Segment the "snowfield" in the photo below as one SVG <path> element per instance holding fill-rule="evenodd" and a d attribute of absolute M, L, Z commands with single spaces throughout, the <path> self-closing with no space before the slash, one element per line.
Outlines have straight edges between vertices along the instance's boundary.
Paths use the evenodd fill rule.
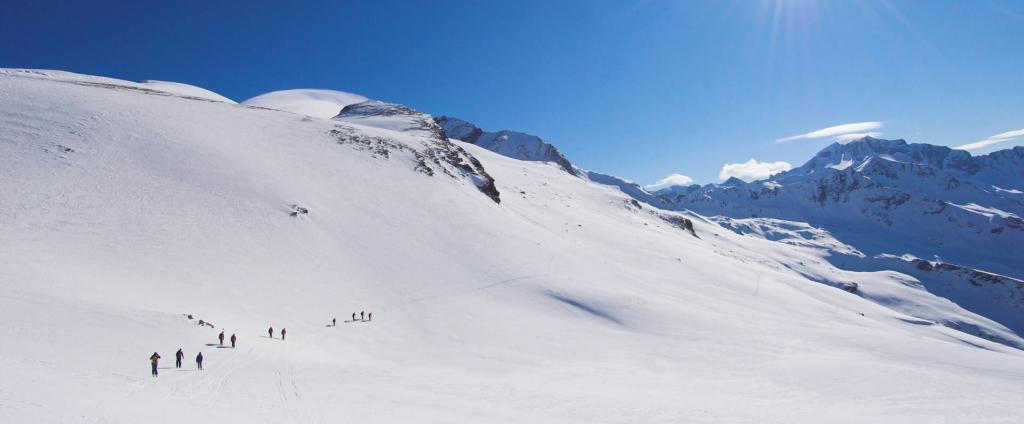
<path fill-rule="evenodd" d="M 406 131 L 373 110 L 394 110 L 374 103 L 355 118 L 331 120 L 199 99 L 195 96 L 81 83 L 98 77 L 39 78 L 25 72 L 0 71 L 0 390 L 0 422 L 134 423 L 141 422 L 334 423 L 482 422 L 493 423 L 1016 423 L 1024 416 L 1024 363 L 1023 340 L 1007 328 L 929 292 L 912 278 L 895 271 L 854 272 L 836 269 L 813 241 L 829 238 L 796 224 L 746 237 L 694 213 L 663 211 L 635 201 L 618 188 L 572 176 L 556 164 L 514 160 L 471 144 L 440 139 L 429 131 Z M 237 349 L 215 346 L 219 330 L 240 337 Z M 162 355 L 159 378 L 150 377 L 148 358 L 155 351 Z M 265 337 L 270 326 L 288 329 L 287 341 Z M 373 321 L 350 322 L 352 313 L 372 310 Z M 172 356 L 183 347 L 186 367 L 175 370 Z M 490 176 L 501 202 L 480 183 Z M 202 350 L 205 370 L 196 372 L 193 359 Z M 810 239 L 787 245 L 771 239 Z M 405 123 L 416 111 L 393 116 Z"/>
<path fill-rule="evenodd" d="M 266 93 L 246 100 L 241 103 L 247 106 L 281 110 L 317 118 L 328 119 L 338 115 L 341 110 L 348 105 L 367 101 L 368 99 L 360 95 L 333 90 L 315 89 L 292 89 L 290 90 L 283 90 Z"/>
<path fill-rule="evenodd" d="M 235 102 L 217 93 L 195 86 L 181 83 L 151 80 L 144 81 L 139 83 L 111 78 L 77 74 L 64 71 L 28 69 L 12 69 L 0 68 L 0 76 L 17 76 L 27 78 L 45 79 L 80 85 L 103 87 L 115 89 L 140 91 L 160 95 L 171 95 L 194 99 L 205 100 L 235 104 Z"/>

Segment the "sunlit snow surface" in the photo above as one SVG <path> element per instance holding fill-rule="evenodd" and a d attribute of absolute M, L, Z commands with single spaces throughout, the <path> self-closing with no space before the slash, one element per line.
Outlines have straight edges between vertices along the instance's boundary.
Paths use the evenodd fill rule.
<path fill-rule="evenodd" d="M 136 90 L 159 95 L 171 95 L 195 99 L 222 102 L 235 104 L 236 102 L 210 90 L 183 83 L 151 80 L 140 82 L 135 82 L 110 78 L 78 74 L 64 71 L 28 69 L 10 69 L 0 68 L 0 76 L 17 76 L 27 78 L 45 79 L 73 84 L 118 89 Z"/>
<path fill-rule="evenodd" d="M 350 93 L 332 90 L 314 89 L 292 89 L 266 93 L 246 100 L 241 104 L 249 106 L 281 110 L 322 119 L 328 119 L 337 115 L 347 105 L 368 101 L 366 97 Z"/>
<path fill-rule="evenodd" d="M 620 190 L 571 176 L 557 167 L 507 158 L 463 143 L 495 179 L 503 201 L 495 204 L 468 180 L 418 172 L 403 155 L 384 155 L 339 142 L 330 131 L 340 128 L 416 148 L 410 134 L 292 114 L 121 88 L 0 74 L 0 398 L 0 422 L 144 422 L 335 423 L 481 422 L 496 423 L 796 423 L 1017 422 L 1024 413 L 1024 352 L 911 316 L 908 305 L 927 309 L 922 316 L 960 317 L 1001 332 L 1001 327 L 922 290 L 901 273 L 837 271 L 816 249 L 740 235 L 691 214 L 697 238 L 662 219 L 675 214 L 636 206 Z M 211 347 L 221 329 L 239 335 L 238 349 Z M 859 282 L 864 294 L 852 294 L 827 284 L 839 280 Z M 159 378 L 150 378 L 148 358 L 156 350 L 163 356 Z M 265 338 L 269 326 L 288 328 L 288 341 Z M 373 322 L 349 322 L 352 311 L 373 311 Z M 173 353 L 180 347 L 186 352 L 185 369 L 173 369 Z M 192 359 L 201 349 L 207 370 L 195 372 Z M 823 236 L 796 226 L 778 234 Z M 199 327 L 183 313 L 214 323 L 214 328 Z M 309 213 L 292 216 L 297 204 Z"/>

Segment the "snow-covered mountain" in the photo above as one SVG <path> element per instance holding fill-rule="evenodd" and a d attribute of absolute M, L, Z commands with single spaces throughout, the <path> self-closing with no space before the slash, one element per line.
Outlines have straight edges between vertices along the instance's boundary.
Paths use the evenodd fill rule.
<path fill-rule="evenodd" d="M 735 217 L 768 217 L 805 222 L 825 228 L 870 254 L 909 254 L 928 259 L 938 257 L 945 261 L 1024 279 L 1024 265 L 1016 249 L 1024 244 L 1024 182 L 1024 146 L 975 157 L 966 152 L 938 146 L 865 138 L 845 144 L 832 144 L 802 166 L 773 176 L 766 180 L 747 183 L 737 180 L 718 185 L 696 186 L 656 193 L 673 205 L 707 214 L 718 214 Z"/>
<path fill-rule="evenodd" d="M 500 192 L 495 188 L 494 180 L 484 169 L 481 163 L 474 157 L 448 139 L 444 132 L 431 116 L 402 105 L 373 101 L 366 101 L 345 106 L 333 120 L 386 130 L 391 133 L 377 134 L 367 130 L 358 131 L 347 127 L 339 127 L 331 131 L 341 144 L 350 144 L 369 151 L 376 156 L 389 157 L 393 154 L 409 153 L 415 162 L 415 170 L 433 176 L 437 170 L 452 178 L 466 178 L 473 182 L 479 190 L 497 203 L 500 203 Z M 402 134 L 404 143 L 394 142 L 396 132 Z"/>
<path fill-rule="evenodd" d="M 656 206 L 662 206 L 662 200 L 645 190 L 638 184 L 623 178 L 580 168 L 569 161 L 556 147 L 537 136 L 509 130 L 504 130 L 497 132 L 486 132 L 475 125 L 459 118 L 447 116 L 441 116 L 433 118 L 442 128 L 447 136 L 461 141 L 474 144 L 504 156 L 525 161 L 556 163 L 561 169 L 570 174 L 603 185 L 613 186 L 637 200 Z"/>
<path fill-rule="evenodd" d="M 775 220 L 751 220 L 761 227 L 778 228 L 780 221 L 809 223 L 863 252 L 863 258 L 837 257 L 832 260 L 857 269 L 900 269 L 925 281 L 947 286 L 948 276 L 938 277 L 939 271 L 957 269 L 964 294 L 939 290 L 961 304 L 970 304 L 974 310 L 997 319 L 1019 331 L 1024 331 L 1024 267 L 1019 255 L 1024 240 L 1024 148 L 1018 147 L 981 156 L 940 146 L 866 137 L 846 144 L 833 143 L 802 166 L 750 184 L 734 178 L 721 184 L 669 188 L 653 194 L 670 207 L 735 218 L 771 218 Z M 971 300 L 989 288 L 995 291 L 981 296 L 985 301 Z M 759 232 L 743 227 L 741 233 Z"/>
<path fill-rule="evenodd" d="M 480 422 L 511 423 L 680 422 L 877 423 L 928 422 L 1014 422 L 1023 414 L 1024 340 L 1011 330 L 934 293 L 903 272 L 841 269 L 830 262 L 829 233 L 792 226 L 781 229 L 809 240 L 799 246 L 740 234 L 696 213 L 656 209 L 594 179 L 579 178 L 548 164 L 513 159 L 478 146 L 441 137 L 426 115 L 400 105 L 361 101 L 325 119 L 95 81 L 92 77 L 37 78 L 22 72 L 0 72 L 0 318 L 0 422 L 339 422 Z M 216 345 L 219 330 L 240 337 L 237 350 Z M 163 356 L 159 378 L 150 377 L 149 357 L 155 350 Z M 267 326 L 288 329 L 288 340 L 267 337 Z M 185 368 L 169 365 L 176 349 L 185 349 Z M 206 370 L 196 371 L 191 360 L 201 350 Z M 490 177 L 499 199 L 479 184 Z M 373 312 L 373 321 L 359 319 L 358 311 Z"/>
<path fill-rule="evenodd" d="M 327 119 L 335 116 L 345 107 L 351 104 L 363 102 L 370 99 L 360 95 L 341 91 L 320 89 L 290 89 L 270 92 L 245 100 L 241 104 L 248 106 L 286 111 L 317 118 Z"/>
<path fill-rule="evenodd" d="M 556 147 L 546 142 L 538 136 L 507 130 L 495 132 L 484 131 L 478 127 L 462 119 L 445 116 L 440 116 L 435 119 L 449 137 L 477 145 L 505 156 L 526 161 L 552 162 L 561 167 L 564 171 L 577 176 L 581 173 Z"/>
<path fill-rule="evenodd" d="M 527 161 L 555 163 L 567 173 L 599 184 L 617 187 L 625 193 L 638 200 L 657 206 L 661 206 L 661 200 L 645 190 L 640 185 L 623 178 L 580 168 L 569 161 L 556 147 L 537 136 L 509 130 L 494 132 L 486 132 L 470 122 L 450 116 L 440 116 L 433 119 L 442 128 L 447 136 L 461 141 L 474 144 L 507 157 Z"/>

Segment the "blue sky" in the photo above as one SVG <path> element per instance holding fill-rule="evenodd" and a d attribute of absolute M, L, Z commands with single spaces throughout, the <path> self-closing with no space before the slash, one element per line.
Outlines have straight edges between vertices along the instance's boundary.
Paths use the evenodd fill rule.
<path fill-rule="evenodd" d="M 155 79 L 192 83 L 240 101 L 273 90 L 292 88 L 331 88 L 409 105 L 429 113 L 459 116 L 490 130 L 513 129 L 543 136 L 580 166 L 649 184 L 673 172 L 704 182 L 718 182 L 725 164 L 731 176 L 782 169 L 781 161 L 797 166 L 834 139 L 837 131 L 823 131 L 821 137 L 792 137 L 847 123 L 857 132 L 950 146 L 986 141 L 975 154 L 1024 144 L 1024 90 L 1024 1 L 857 1 L 796 0 L 674 1 L 372 1 L 342 2 L 229 1 L 9 3 L 0 16 L 0 67 L 59 69 L 134 80 Z"/>

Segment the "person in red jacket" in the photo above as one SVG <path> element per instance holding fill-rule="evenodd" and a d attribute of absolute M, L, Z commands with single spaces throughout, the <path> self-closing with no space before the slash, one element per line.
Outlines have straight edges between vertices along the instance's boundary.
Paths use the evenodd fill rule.
<path fill-rule="evenodd" d="M 284 328 L 282 328 L 281 332 L 282 340 L 286 339 L 285 338 L 286 333 L 286 329 Z"/>
<path fill-rule="evenodd" d="M 224 341 L 225 337 L 224 331 L 222 330 L 219 335 L 219 340 L 220 346 L 223 346 Z"/>
<path fill-rule="evenodd" d="M 269 338 L 273 338 L 273 330 L 272 326 L 268 328 L 268 336 Z"/>
<path fill-rule="evenodd" d="M 231 338 L 230 336 L 231 347 L 235 349 L 237 338 L 235 334 L 232 334 Z"/>

